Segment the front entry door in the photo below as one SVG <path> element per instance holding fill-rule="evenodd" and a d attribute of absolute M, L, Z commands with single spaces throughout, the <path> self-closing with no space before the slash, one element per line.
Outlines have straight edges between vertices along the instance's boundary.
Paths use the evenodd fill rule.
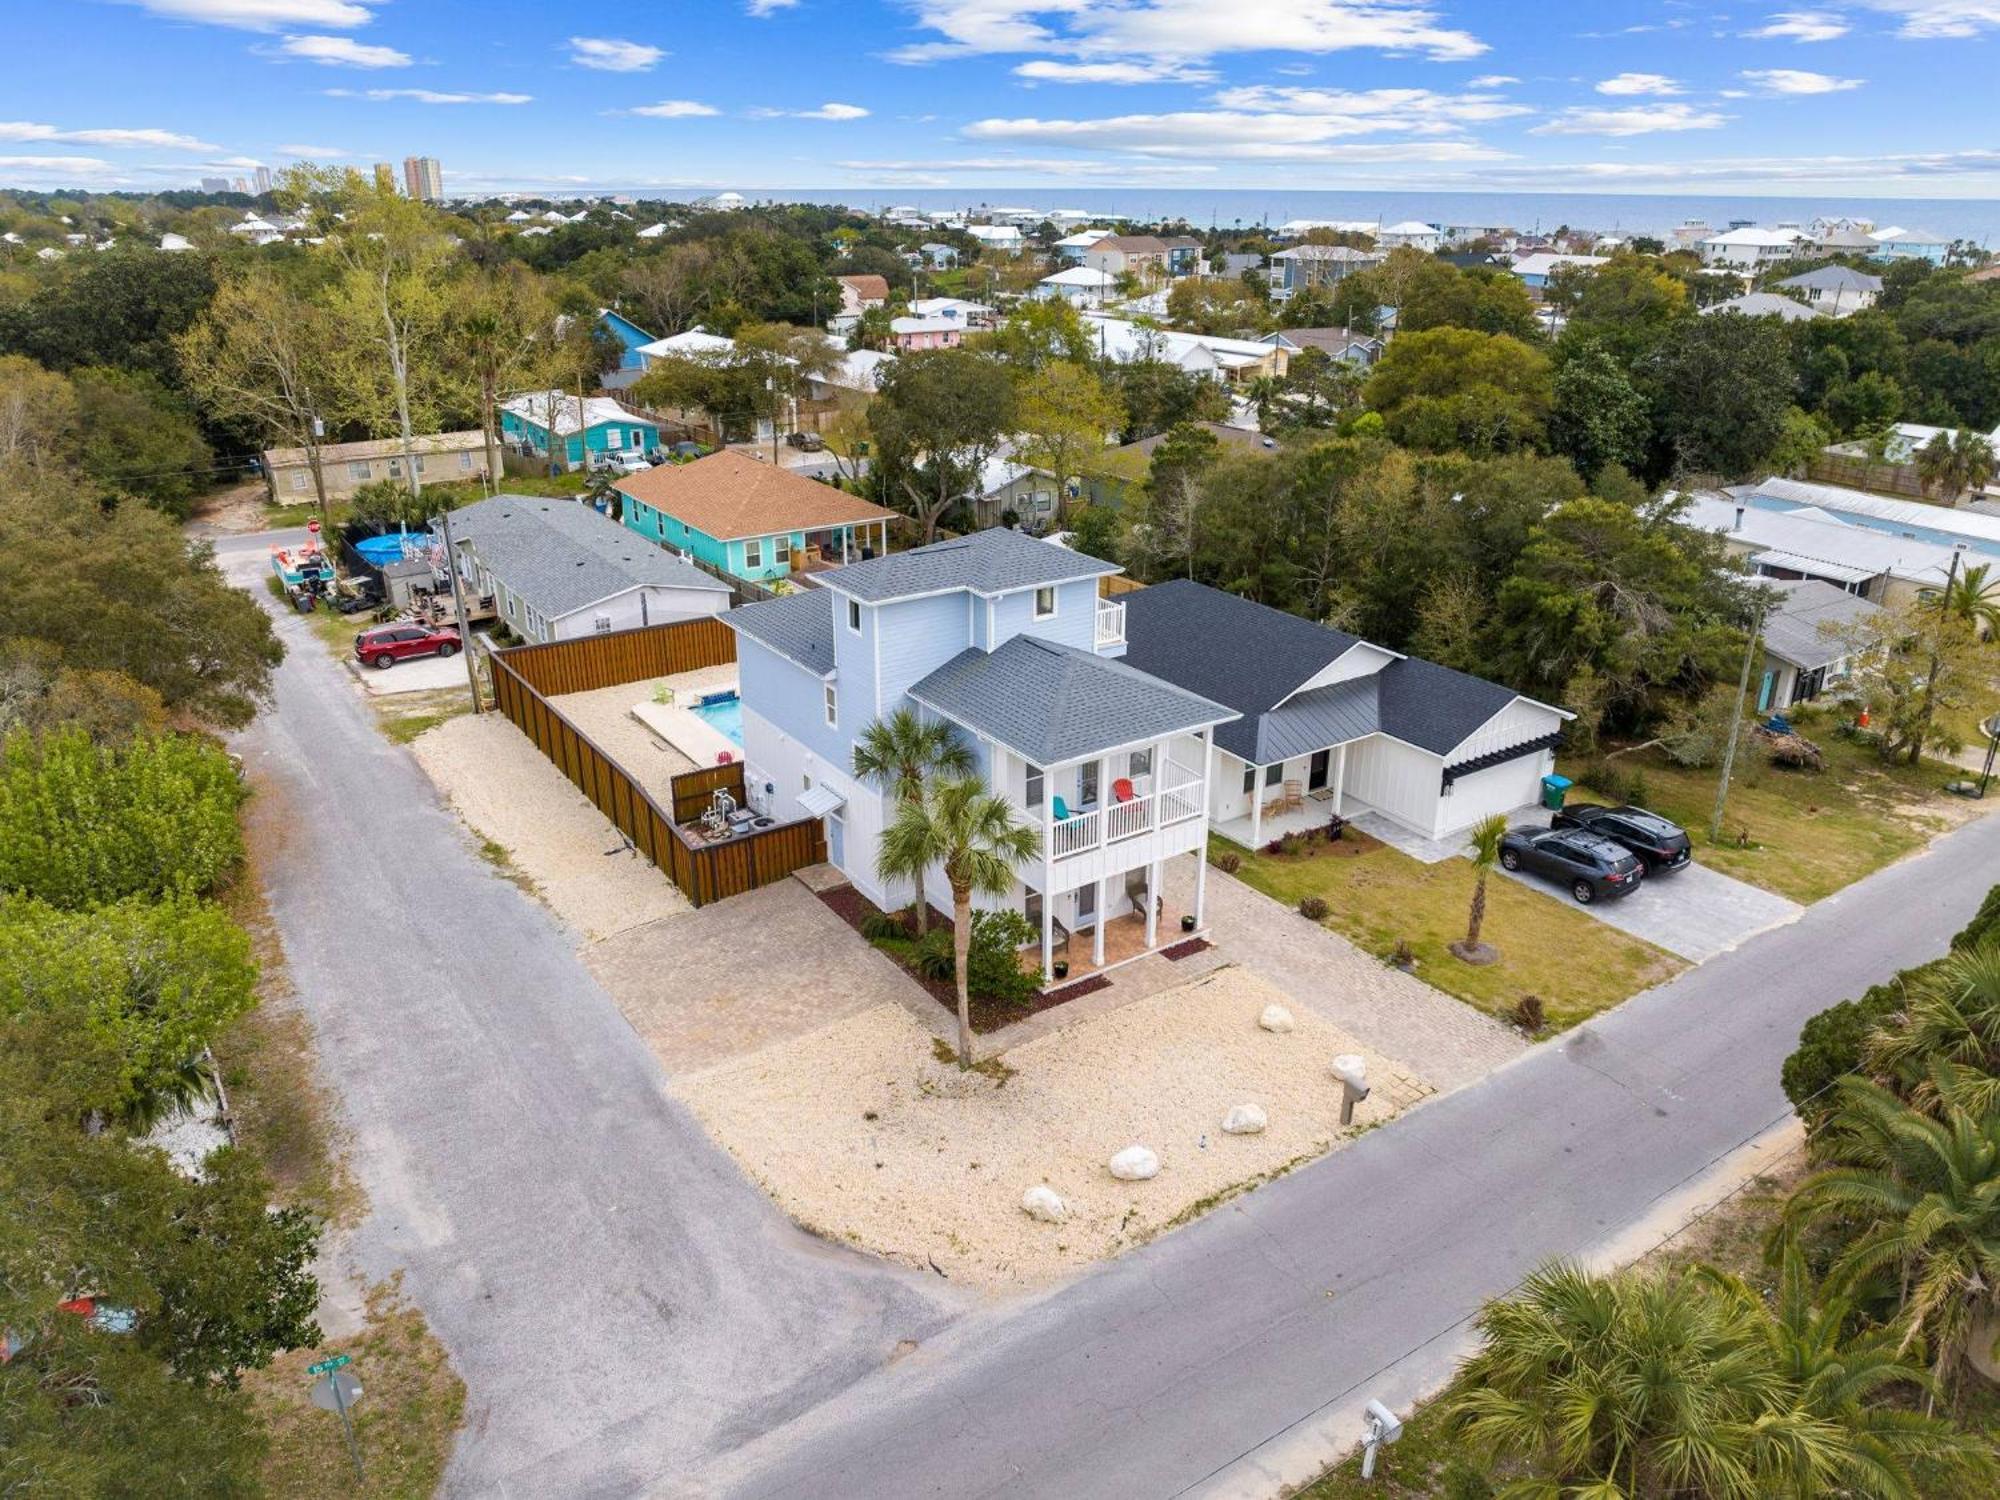
<path fill-rule="evenodd" d="M 1328 783 L 1332 751 L 1322 749 L 1310 758 L 1307 786 L 1308 791 L 1324 789 Z"/>

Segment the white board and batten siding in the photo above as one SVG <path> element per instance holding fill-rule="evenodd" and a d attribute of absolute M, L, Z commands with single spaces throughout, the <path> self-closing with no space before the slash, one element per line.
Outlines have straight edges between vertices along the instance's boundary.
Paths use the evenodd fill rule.
<path fill-rule="evenodd" d="M 1357 805 L 1375 810 L 1414 831 L 1430 834 L 1435 832 L 1442 800 L 1439 795 L 1443 758 L 1378 733 L 1348 746 L 1343 808 L 1351 813 Z"/>
<path fill-rule="evenodd" d="M 1466 830 L 1489 815 L 1510 813 L 1539 799 L 1542 778 L 1554 771 L 1554 750 L 1546 749 L 1458 777 L 1438 803 L 1434 837 Z M 1560 729 L 1564 720 L 1555 710 L 1523 698 L 1518 698 L 1488 721 L 1452 751 L 1445 761 L 1455 764 L 1544 737 Z"/>

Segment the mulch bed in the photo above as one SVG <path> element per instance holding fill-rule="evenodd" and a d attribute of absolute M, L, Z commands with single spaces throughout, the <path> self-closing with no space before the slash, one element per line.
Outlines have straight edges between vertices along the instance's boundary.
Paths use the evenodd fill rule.
<path fill-rule="evenodd" d="M 1213 946 L 1208 940 L 1200 938 L 1192 938 L 1161 950 L 1161 955 L 1172 962 L 1187 958 L 1208 950 Z"/>
<path fill-rule="evenodd" d="M 1110 981 L 1100 974 L 1046 991 L 1038 991 L 1023 1003 L 972 996 L 969 1005 L 972 1028 L 976 1034 L 991 1034 L 1034 1015 L 1109 986 Z M 850 884 L 818 893 L 824 903 L 859 933 L 868 917 L 879 914 L 879 909 Z M 877 947 L 902 968 L 908 977 L 955 1018 L 957 1014 L 956 990 L 952 983 L 932 980 L 902 961 L 900 955 Z M 929 919 L 934 927 L 951 928 L 951 919 L 932 906 Z"/>
<path fill-rule="evenodd" d="M 1324 858 L 1344 859 L 1365 856 L 1385 847 L 1382 841 L 1350 825 L 1344 831 L 1340 839 L 1328 840 L 1320 836 L 1311 836 L 1304 838 L 1294 854 L 1279 854 L 1271 852 L 1268 845 L 1261 852 L 1267 857 L 1301 860 Z"/>

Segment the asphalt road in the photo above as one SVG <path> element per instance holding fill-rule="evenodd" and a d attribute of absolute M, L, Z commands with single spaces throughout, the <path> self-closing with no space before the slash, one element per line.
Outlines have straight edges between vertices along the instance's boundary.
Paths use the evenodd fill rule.
<path fill-rule="evenodd" d="M 356 684 L 295 615 L 277 615 L 290 655 L 276 677 L 276 701 L 237 742 L 251 779 L 250 836 L 294 981 L 316 1027 L 323 1073 L 341 1101 L 351 1162 L 371 1205 L 348 1251 L 373 1280 L 404 1272 L 404 1290 L 425 1312 L 469 1387 L 467 1422 L 448 1476 L 449 1493 L 531 1497 L 632 1495 L 816 1404 L 892 1358 L 900 1340 L 926 1338 L 953 1314 L 952 1288 L 825 1245 L 792 1227 L 667 1094 L 653 1059 L 574 955 L 576 937 L 479 859 L 471 839 L 408 755 L 378 734 Z M 223 565 L 262 601 L 267 536 L 218 540 Z"/>
<path fill-rule="evenodd" d="M 1472 1311 L 1551 1255 L 1583 1255 L 1650 1213 L 1661 1199 L 1788 1113 L 1778 1069 L 1809 1014 L 1941 949 L 2000 873 L 2000 819 L 1986 818 L 1942 839 L 1926 854 L 1889 869 L 1569 1035 L 1025 1309 L 973 1315 L 921 1350 L 712 1469 L 701 1492 L 820 1500 L 998 1496 L 1152 1500 L 1184 1494 L 1273 1494 L 1318 1425 L 1370 1393 L 1404 1399 L 1446 1367 Z"/>
<path fill-rule="evenodd" d="M 278 676 L 277 703 L 240 741 L 254 783 L 253 838 L 287 954 L 353 1133 L 353 1162 L 372 1204 L 353 1249 L 371 1276 L 398 1271 L 451 1351 L 471 1396 L 448 1487 L 459 1494 L 813 1497 L 1136 1497 L 1274 1493 L 1363 1395 L 1402 1399 L 1445 1369 L 1473 1310 L 1549 1256 L 1584 1253 L 1657 1212 L 1663 1199 L 1787 1113 L 1777 1071 L 1807 1015 L 1941 949 L 2000 871 L 2000 819 L 1987 818 L 1495 1073 L 1050 1295 L 968 1308 L 943 1287 L 822 1246 L 788 1226 L 664 1091 L 654 1062 L 572 954 L 573 937 L 487 868 L 409 757 L 376 734 L 356 687 L 295 618 L 279 621 L 293 654 Z M 225 564 L 259 591 L 266 537 L 222 541 Z"/>

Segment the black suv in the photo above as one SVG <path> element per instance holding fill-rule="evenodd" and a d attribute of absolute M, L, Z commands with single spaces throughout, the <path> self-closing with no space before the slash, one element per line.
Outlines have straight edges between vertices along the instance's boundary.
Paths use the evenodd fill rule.
<path fill-rule="evenodd" d="M 1630 806 L 1608 807 L 1581 803 L 1555 813 L 1551 826 L 1557 829 L 1578 829 L 1602 835 L 1643 859 L 1649 874 L 1676 871 L 1691 862 L 1691 841 L 1686 831 L 1671 821 L 1644 809 Z"/>
<path fill-rule="evenodd" d="M 1577 902 L 1588 905 L 1598 899 L 1629 895 L 1644 880 L 1645 868 L 1639 858 L 1606 838 L 1585 830 L 1526 828 L 1510 830 L 1503 838 L 1499 862 L 1510 871 L 1524 870 L 1553 878 L 1566 885 Z"/>

